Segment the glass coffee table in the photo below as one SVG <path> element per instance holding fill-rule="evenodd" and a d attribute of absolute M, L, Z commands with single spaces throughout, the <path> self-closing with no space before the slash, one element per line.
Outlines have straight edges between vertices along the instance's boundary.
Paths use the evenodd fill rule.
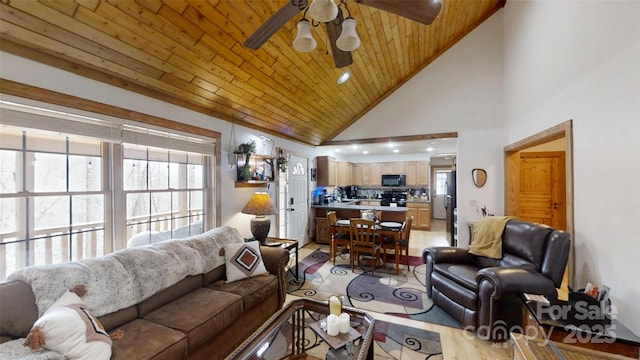
<path fill-rule="evenodd" d="M 267 360 L 282 359 L 373 359 L 373 348 L 372 343 L 375 320 L 365 312 L 351 307 L 343 307 L 341 311 L 350 314 L 351 328 L 349 333 L 336 336 L 330 336 L 320 327 L 329 313 L 329 302 L 306 298 L 292 301 L 274 315 L 227 357 L 227 359 L 249 359 L 254 360 L 263 359 Z"/>

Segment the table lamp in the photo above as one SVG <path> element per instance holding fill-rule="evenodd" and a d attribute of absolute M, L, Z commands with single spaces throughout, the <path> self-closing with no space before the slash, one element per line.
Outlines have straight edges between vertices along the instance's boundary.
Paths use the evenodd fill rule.
<path fill-rule="evenodd" d="M 273 215 L 277 214 L 277 210 L 273 204 L 267 192 L 255 192 L 251 198 L 241 211 L 242 213 L 246 214 L 257 215 L 251 219 L 250 227 L 253 237 L 264 245 L 270 229 L 270 219 L 267 215 Z"/>

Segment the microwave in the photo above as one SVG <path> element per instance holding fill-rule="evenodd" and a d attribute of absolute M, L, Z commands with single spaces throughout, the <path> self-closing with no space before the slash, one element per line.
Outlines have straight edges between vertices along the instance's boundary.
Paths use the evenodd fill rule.
<path fill-rule="evenodd" d="M 381 185 L 384 186 L 391 186 L 395 187 L 406 186 L 406 176 L 402 174 L 399 174 L 395 175 L 382 175 L 381 180 Z"/>

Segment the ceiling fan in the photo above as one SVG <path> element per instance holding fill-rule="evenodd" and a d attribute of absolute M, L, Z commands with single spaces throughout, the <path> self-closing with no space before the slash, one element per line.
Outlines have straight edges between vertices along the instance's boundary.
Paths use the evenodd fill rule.
<path fill-rule="evenodd" d="M 382 10 L 428 25 L 432 23 L 438 15 L 441 8 L 441 4 L 439 0 L 354 0 L 356 2 Z M 302 11 L 305 11 L 305 17 L 309 5 L 307 0 L 291 0 L 282 7 L 265 22 L 252 34 L 245 40 L 244 45 L 248 48 L 255 50 L 259 48 L 274 34 L 285 24 Z M 334 61 L 337 68 L 341 68 L 352 64 L 351 51 L 343 51 L 336 46 L 336 41 L 342 32 L 342 25 L 344 17 L 341 7 L 338 7 L 338 12 L 335 20 L 324 22 L 331 47 Z M 340 0 L 340 4 L 346 6 L 345 0 Z M 320 0 L 313 0 L 317 2 Z"/>

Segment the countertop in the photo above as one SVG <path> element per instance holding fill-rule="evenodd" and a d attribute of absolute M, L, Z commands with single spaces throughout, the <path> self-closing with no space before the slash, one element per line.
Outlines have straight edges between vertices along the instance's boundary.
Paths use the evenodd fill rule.
<path fill-rule="evenodd" d="M 348 201 L 338 202 L 333 202 L 328 204 L 316 205 L 312 205 L 311 208 L 330 209 L 342 209 L 365 210 L 379 210 L 389 212 L 406 212 L 408 207 L 394 207 L 386 206 L 364 205 L 359 205 L 359 201 L 376 201 L 376 199 L 353 199 Z"/>
<path fill-rule="evenodd" d="M 346 200 L 350 202 L 353 201 L 366 201 L 379 202 L 382 200 L 379 198 L 364 198 L 360 199 L 352 199 Z M 409 203 L 430 203 L 430 201 L 429 200 L 419 199 L 407 199 L 406 202 Z M 345 201 L 344 199 L 343 202 Z"/>

